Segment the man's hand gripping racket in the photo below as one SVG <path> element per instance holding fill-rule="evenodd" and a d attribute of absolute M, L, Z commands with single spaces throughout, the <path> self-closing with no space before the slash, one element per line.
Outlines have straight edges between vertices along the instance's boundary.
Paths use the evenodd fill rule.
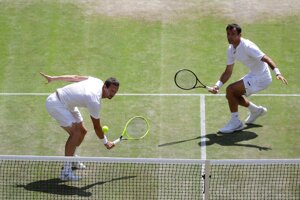
<path fill-rule="evenodd" d="M 136 140 L 144 138 L 149 132 L 150 128 L 149 121 L 148 123 L 147 119 L 141 116 L 135 116 L 128 120 L 124 128 L 123 132 L 119 138 L 112 142 L 115 144 L 116 144 L 122 140 Z"/>
<path fill-rule="evenodd" d="M 197 88 L 204 88 L 211 92 L 214 89 L 211 87 L 209 87 L 202 83 L 196 75 L 195 73 L 188 69 L 182 69 L 178 71 L 177 71 L 174 77 L 174 81 L 177 87 L 184 90 L 191 90 Z"/>

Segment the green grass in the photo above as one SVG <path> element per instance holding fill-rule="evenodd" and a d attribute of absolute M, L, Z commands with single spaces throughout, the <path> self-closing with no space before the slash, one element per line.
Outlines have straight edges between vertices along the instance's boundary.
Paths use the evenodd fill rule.
<path fill-rule="evenodd" d="M 196 13 L 193 17 L 174 20 L 170 23 L 123 17 L 109 17 L 101 15 L 87 15 L 82 12 L 83 8 L 70 1 L 56 0 L 42 0 L 16 1 L 0 0 L 0 93 L 51 93 L 67 84 L 61 82 L 46 84 L 38 72 L 42 71 L 51 75 L 72 74 L 89 75 L 105 79 L 110 76 L 116 76 L 121 82 L 119 93 L 146 93 L 161 94 L 165 93 L 190 94 L 207 93 L 201 89 L 187 92 L 179 90 L 172 81 L 176 71 L 181 68 L 191 68 L 208 85 L 214 84 L 218 79 L 225 66 L 227 45 L 225 27 L 231 20 L 214 16 L 201 16 Z M 142 115 L 148 118 L 151 125 L 150 134 L 141 141 L 125 141 L 120 143 L 113 149 L 108 151 L 94 133 L 89 115 L 86 109 L 81 110 L 88 133 L 77 153 L 82 156 L 105 157 L 172 158 L 201 159 L 200 137 L 201 131 L 200 115 L 201 109 L 199 96 L 128 96 L 118 95 L 111 100 L 102 100 L 101 120 L 103 125 L 107 125 L 111 128 L 107 135 L 110 140 L 117 138 L 122 131 L 127 120 L 134 115 Z M 272 158 L 285 159 L 299 158 L 300 134 L 299 115 L 300 111 L 299 96 L 292 97 L 280 96 L 256 96 L 250 97 L 255 103 L 268 107 L 268 114 L 257 121 L 257 125 L 231 135 L 216 135 L 217 130 L 226 123 L 230 116 L 225 96 L 205 96 L 206 120 L 206 159 L 267 159 Z M 121 199 L 144 199 L 152 195 L 163 195 L 162 185 L 172 192 L 167 198 L 172 198 L 176 191 L 183 195 L 187 190 L 180 192 L 168 178 L 163 180 L 152 176 L 157 185 L 149 185 L 149 192 L 138 192 L 146 189 L 140 184 L 147 172 L 136 171 L 136 177 L 126 180 L 126 166 L 117 172 L 111 167 L 100 166 L 101 172 L 96 173 L 90 169 L 80 174 L 85 177 L 92 176 L 101 182 L 56 183 L 61 164 L 51 167 L 51 172 L 44 173 L 44 167 L 38 166 L 31 168 L 23 167 L 22 171 L 11 173 L 21 180 L 10 179 L 1 181 L 2 197 L 6 199 L 16 199 L 20 194 L 22 199 L 35 197 L 44 198 L 52 191 L 51 198 L 68 198 L 95 197 L 100 190 L 101 198 L 116 191 Z M 49 115 L 44 107 L 46 96 L 10 96 L 0 95 L 0 155 L 26 155 L 59 156 L 64 155 L 64 146 L 68 136 Z M 300 27 L 300 14 L 268 20 L 242 24 L 244 37 L 253 41 L 267 54 L 273 58 L 290 83 L 287 87 L 274 79 L 273 84 L 260 94 L 300 94 L 298 80 L 300 57 L 299 39 Z M 245 67 L 237 63 L 232 77 L 222 90 L 221 95 L 225 92 L 226 85 L 242 77 L 247 71 Z M 128 185 L 137 190 L 128 196 L 122 194 Z M 247 115 L 247 109 L 240 108 L 240 116 L 243 120 Z M 44 184 L 54 186 L 51 191 L 43 189 Z M 154 165 L 153 168 L 160 172 L 162 167 Z M 233 173 L 233 182 L 227 185 L 237 184 Z M 71 194 L 56 194 L 63 190 Z M 1 161 L 1 169 L 8 169 Z M 175 174 L 178 175 L 176 165 L 173 166 Z M 103 170 L 108 170 L 103 175 L 108 177 L 101 177 Z M 200 188 L 198 181 L 194 186 Z M 203 192 L 197 189 L 192 192 Z M 0 171 L 6 175 L 5 170 Z"/>
<path fill-rule="evenodd" d="M 298 123 L 299 119 L 296 117 L 300 107 L 296 107 L 299 97 L 259 97 L 251 97 L 252 100 L 260 105 L 267 105 L 268 111 L 267 115 L 260 118 L 256 121 L 257 126 L 247 128 L 241 132 L 235 133 L 231 135 L 217 136 L 214 134 L 216 131 L 216 126 L 220 127 L 229 116 L 229 114 L 220 116 L 217 122 L 214 120 L 216 117 L 214 112 L 207 112 L 207 119 L 206 130 L 211 140 L 207 146 L 207 157 L 213 159 L 225 158 L 238 159 L 258 159 L 271 158 L 275 159 L 294 158 L 299 158 L 299 140 L 294 139 L 298 137 L 300 127 Z M 208 111 L 214 109 L 217 104 L 218 106 L 218 113 L 226 113 L 227 105 L 223 105 L 220 103 L 226 99 L 224 98 L 208 97 L 206 101 L 207 102 L 206 106 Z M 243 120 L 247 116 L 247 112 L 245 109 L 241 109 L 240 116 Z M 284 110 L 284 112 L 280 112 L 280 108 Z M 223 151 L 225 147 L 227 151 Z"/>
<path fill-rule="evenodd" d="M 191 68 L 209 85 L 214 84 L 225 67 L 227 42 L 224 28 L 229 21 L 211 16 L 198 18 L 182 19 L 169 23 L 154 21 L 136 20 L 128 18 L 111 18 L 99 15 L 84 15 L 80 8 L 74 4 L 60 1 L 0 1 L 0 25 L 1 29 L 0 46 L 0 92 L 23 92 L 27 93 L 38 92 L 52 93 L 58 87 L 63 87 L 67 83 L 56 83 L 45 85 L 38 72 L 42 71 L 51 75 L 70 74 L 92 75 L 104 79 L 110 76 L 116 76 L 121 82 L 120 93 L 175 93 L 184 94 L 173 83 L 174 72 L 181 68 Z M 80 150 L 80 154 L 86 156 L 154 157 L 175 158 L 200 158 L 200 97 L 139 97 L 117 96 L 111 101 L 103 100 L 102 122 L 110 127 L 109 140 L 117 137 L 129 117 L 140 114 L 149 118 L 151 125 L 151 133 L 141 142 L 125 142 L 111 151 L 107 151 L 96 137 L 86 110 L 81 109 L 89 132 Z M 232 140 L 237 140 L 237 145 L 227 141 L 231 138 L 222 139 L 223 144 L 207 145 L 207 158 L 299 158 L 299 97 L 252 97 L 254 101 L 269 108 L 269 114 L 258 121 L 261 126 L 245 130 L 239 135 L 233 136 Z M 0 96 L 1 108 L 0 112 L 1 120 L 0 140 L 4 141 L 0 148 L 0 154 L 63 155 L 65 142 L 67 135 L 47 113 L 44 106 L 46 96 Z M 300 94 L 300 89 L 297 84 L 299 56 L 299 40 L 300 24 L 299 15 L 276 19 L 249 24 L 242 24 L 244 37 L 252 40 L 266 53 L 273 58 L 289 81 L 289 85 L 285 86 L 274 79 L 273 84 L 261 94 Z M 226 99 L 222 97 L 206 97 L 206 128 L 207 135 L 215 134 L 219 128 L 227 122 L 229 115 Z M 238 79 L 248 71 L 239 62 L 229 83 Z M 246 117 L 246 110 L 241 108 L 241 118 Z M 202 90 L 194 90 L 187 93 L 206 93 Z M 271 150 L 259 150 L 258 146 L 271 148 Z M 220 93 L 224 93 L 226 84 Z"/>

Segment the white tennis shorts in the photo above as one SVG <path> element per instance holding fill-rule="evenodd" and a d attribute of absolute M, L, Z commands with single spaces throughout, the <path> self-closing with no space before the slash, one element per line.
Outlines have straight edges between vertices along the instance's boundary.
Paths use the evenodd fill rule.
<path fill-rule="evenodd" d="M 246 93 L 246 94 L 244 95 L 249 96 L 267 88 L 271 83 L 272 82 L 272 78 L 269 73 L 266 73 L 260 76 L 255 75 L 248 73 L 250 74 L 245 75 L 242 79 L 245 87 Z"/>
<path fill-rule="evenodd" d="M 82 115 L 81 114 L 77 107 L 75 107 L 73 111 L 68 110 L 66 106 L 59 100 L 56 93 L 53 93 L 47 98 L 46 103 L 46 108 L 49 114 L 63 127 L 68 127 L 72 126 L 73 123 L 79 123 L 83 121 Z"/>

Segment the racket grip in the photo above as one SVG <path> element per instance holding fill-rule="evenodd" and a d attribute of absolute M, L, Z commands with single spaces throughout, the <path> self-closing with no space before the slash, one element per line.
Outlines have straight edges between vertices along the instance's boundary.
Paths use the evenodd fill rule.
<path fill-rule="evenodd" d="M 206 86 L 206 89 L 209 91 L 213 89 L 212 87 Z"/>
<path fill-rule="evenodd" d="M 119 138 L 113 141 L 114 146 L 115 145 L 119 142 L 120 142 L 121 139 Z"/>

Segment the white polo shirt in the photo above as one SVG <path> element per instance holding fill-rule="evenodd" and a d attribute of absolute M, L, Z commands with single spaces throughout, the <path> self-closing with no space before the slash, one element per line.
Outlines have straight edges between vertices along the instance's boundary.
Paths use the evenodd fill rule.
<path fill-rule="evenodd" d="M 249 74 L 256 75 L 262 75 L 267 73 L 270 74 L 269 67 L 268 69 L 268 64 L 262 61 L 261 60 L 264 55 L 265 55 L 254 43 L 249 40 L 242 38 L 241 39 L 240 44 L 235 49 L 231 43 L 229 47 L 227 50 L 227 65 L 231 65 L 235 63 L 236 59 L 237 60 L 243 63 L 250 70 Z"/>
<path fill-rule="evenodd" d="M 100 118 L 100 114 L 102 93 L 103 81 L 99 79 L 92 77 L 90 77 L 86 80 L 82 81 L 71 84 L 66 86 L 62 88 L 57 89 L 57 92 L 61 101 L 70 111 L 74 111 L 75 107 L 83 107 L 87 108 L 90 114 L 93 118 L 98 119 Z"/>

